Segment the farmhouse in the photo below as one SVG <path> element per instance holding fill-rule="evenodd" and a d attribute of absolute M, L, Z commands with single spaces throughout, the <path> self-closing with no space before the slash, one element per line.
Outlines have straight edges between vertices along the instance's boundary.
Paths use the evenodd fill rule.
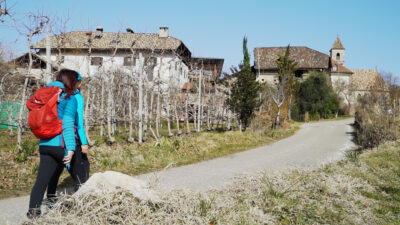
<path fill-rule="evenodd" d="M 295 76 L 300 79 L 304 79 L 309 75 L 311 71 L 319 71 L 327 73 L 329 75 L 333 89 L 337 92 L 341 102 L 350 107 L 349 112 L 354 114 L 354 105 L 361 96 L 372 91 L 387 92 L 387 87 L 380 74 L 377 70 L 361 70 L 357 69 L 351 70 L 345 67 L 345 49 L 339 37 L 337 37 L 330 51 L 330 55 L 328 55 L 304 46 L 290 46 L 290 56 L 297 64 L 297 69 L 295 72 Z M 276 61 L 280 55 L 284 55 L 287 47 L 262 47 L 254 49 L 254 66 L 257 76 L 257 82 L 273 84 L 278 82 L 278 70 Z"/>
<path fill-rule="evenodd" d="M 353 72 L 344 66 L 345 60 L 345 49 L 343 46 L 339 37 L 337 37 L 330 51 L 330 55 L 318 51 L 304 46 L 290 46 L 290 56 L 297 64 L 297 69 L 295 72 L 295 76 L 300 79 L 304 79 L 309 75 L 311 71 L 319 71 L 328 73 L 330 76 L 332 81 L 338 80 L 342 80 L 348 83 Z M 266 82 L 271 84 L 278 82 L 278 70 L 276 61 L 280 55 L 284 55 L 287 47 L 260 47 L 254 49 L 254 60 L 255 58 L 254 66 L 257 76 L 257 80 L 262 83 Z"/>
<path fill-rule="evenodd" d="M 201 77 L 207 88 L 214 89 L 217 80 L 222 73 L 224 59 L 218 58 L 210 58 L 192 57 L 190 61 L 190 70 L 189 74 L 190 82 L 184 84 L 183 91 L 187 91 L 193 88 L 194 82 L 195 80 L 196 84 Z"/>
<path fill-rule="evenodd" d="M 95 32 L 75 31 L 51 37 L 51 60 L 64 67 L 78 71 L 85 77 L 89 76 L 93 76 L 99 73 L 108 73 L 113 70 L 117 70 L 128 73 L 137 72 L 145 67 L 151 67 L 150 72 L 146 70 L 150 83 L 156 76 L 166 83 L 171 82 L 173 80 L 182 87 L 188 80 L 189 67 L 191 58 L 191 52 L 181 40 L 170 36 L 168 27 L 160 27 L 158 34 L 150 33 L 135 33 L 132 29 L 128 28 L 125 33 L 118 33 L 104 32 L 102 27 L 98 27 Z M 32 48 L 37 50 L 37 55 L 43 58 L 46 56 L 46 40 L 45 38 L 32 46 Z M 141 56 L 144 60 L 138 60 Z M 142 61 L 143 66 L 139 66 Z"/>

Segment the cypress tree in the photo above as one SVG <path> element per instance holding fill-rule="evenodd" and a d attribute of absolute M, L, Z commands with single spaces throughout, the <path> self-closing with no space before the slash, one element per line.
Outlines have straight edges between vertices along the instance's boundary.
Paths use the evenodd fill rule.
<path fill-rule="evenodd" d="M 261 102 L 258 98 L 258 94 L 261 88 L 260 84 L 256 80 L 256 74 L 252 70 L 250 64 L 250 58 L 247 46 L 247 39 L 248 38 L 244 37 L 243 42 L 243 64 L 240 64 L 239 67 L 240 71 L 235 74 L 237 78 L 233 85 L 231 89 L 231 95 L 228 104 L 230 108 L 237 116 L 244 130 L 250 125 L 251 120 L 255 114 L 255 110 L 259 107 Z"/>

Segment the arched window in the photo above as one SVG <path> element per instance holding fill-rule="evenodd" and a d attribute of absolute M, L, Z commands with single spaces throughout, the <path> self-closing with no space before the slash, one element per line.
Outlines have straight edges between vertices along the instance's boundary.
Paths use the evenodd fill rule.
<path fill-rule="evenodd" d="M 337 53 L 336 56 L 336 60 L 340 60 L 340 53 Z"/>

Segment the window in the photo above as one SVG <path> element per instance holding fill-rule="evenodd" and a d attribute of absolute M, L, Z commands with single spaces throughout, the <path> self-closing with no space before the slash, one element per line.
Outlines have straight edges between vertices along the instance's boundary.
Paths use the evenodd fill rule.
<path fill-rule="evenodd" d="M 102 66 L 103 58 L 101 57 L 92 57 L 91 60 L 91 65 L 98 66 Z"/>
<path fill-rule="evenodd" d="M 128 57 L 124 57 L 124 60 L 123 65 L 126 66 L 135 66 L 136 64 L 136 58 L 132 58 L 132 56 L 126 56 Z"/>
<path fill-rule="evenodd" d="M 64 63 L 65 57 L 66 56 L 57 56 L 57 62 L 60 63 Z"/>
<path fill-rule="evenodd" d="M 295 73 L 295 77 L 298 78 L 302 78 L 304 71 L 300 70 L 296 70 Z"/>
<path fill-rule="evenodd" d="M 145 60 L 145 65 L 150 66 L 155 66 L 157 62 L 157 58 L 153 57 L 146 57 Z"/>
<path fill-rule="evenodd" d="M 337 53 L 336 56 L 336 60 L 340 60 L 340 53 Z"/>

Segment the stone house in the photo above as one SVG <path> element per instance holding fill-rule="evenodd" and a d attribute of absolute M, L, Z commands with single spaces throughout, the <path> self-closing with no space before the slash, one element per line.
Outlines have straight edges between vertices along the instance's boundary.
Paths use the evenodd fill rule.
<path fill-rule="evenodd" d="M 192 57 L 190 63 L 190 68 L 189 79 L 190 79 L 189 83 L 185 83 L 183 90 L 190 90 L 193 86 L 195 81 L 197 83 L 201 72 L 202 79 L 205 83 L 207 88 L 214 89 L 217 79 L 221 76 L 224 62 L 224 59 L 218 58 L 210 58 Z"/>
<path fill-rule="evenodd" d="M 295 72 L 295 76 L 300 79 L 304 79 L 309 75 L 311 71 L 320 71 L 328 74 L 333 88 L 341 99 L 341 103 L 350 106 L 349 113 L 354 114 L 354 108 L 358 98 L 372 91 L 387 92 L 387 87 L 380 74 L 377 70 L 365 70 L 355 69 L 351 70 L 344 66 L 345 62 L 345 49 L 339 37 L 337 37 L 331 49 L 329 55 L 303 46 L 290 46 L 290 56 L 297 64 L 297 69 Z M 287 47 L 264 47 L 254 49 L 254 69 L 257 75 L 257 80 L 262 83 L 267 83 L 272 84 L 278 82 L 278 71 L 276 61 L 279 55 L 284 55 Z"/>
<path fill-rule="evenodd" d="M 160 79 L 167 84 L 173 78 L 181 88 L 188 81 L 189 65 L 191 57 L 191 52 L 181 40 L 170 36 L 168 27 L 160 27 L 158 34 L 150 33 L 135 33 L 129 28 L 123 33 L 104 32 L 102 27 L 98 27 L 95 32 L 75 31 L 51 37 L 51 60 L 55 62 L 63 67 L 75 70 L 81 73 L 83 77 L 93 76 L 101 72 L 106 74 L 112 70 L 117 70 L 130 73 L 134 70 L 138 70 L 139 60 L 139 56 L 144 57 L 144 66 L 149 65 L 153 65 L 153 70 L 147 75 L 150 82 L 154 77 L 160 75 Z M 46 56 L 46 39 L 44 38 L 31 47 L 37 51 L 37 55 L 43 58 Z"/>
<path fill-rule="evenodd" d="M 344 66 L 345 58 L 345 50 L 339 37 L 337 37 L 330 51 L 330 55 L 318 51 L 304 46 L 290 46 L 290 56 L 297 64 L 297 69 L 295 72 L 295 76 L 300 79 L 304 79 L 309 75 L 311 71 L 317 71 L 326 72 L 330 77 L 332 82 L 338 80 L 342 80 L 349 84 L 349 78 L 353 72 Z M 276 61 L 280 55 L 284 55 L 287 47 L 259 47 L 254 49 L 254 68 L 257 75 L 257 80 L 262 83 L 274 83 L 278 82 L 278 70 Z"/>
<path fill-rule="evenodd" d="M 34 53 L 31 54 L 32 58 L 32 67 L 30 73 L 30 77 L 39 80 L 43 78 L 43 74 L 47 73 L 46 72 L 46 68 L 47 62 L 46 58 Z M 29 59 L 29 55 L 30 54 L 26 53 L 12 60 L 7 64 L 9 64 L 11 69 L 20 74 L 28 74 Z M 64 67 L 54 62 L 49 63 L 51 67 L 51 71 L 57 71 L 64 68 Z"/>

